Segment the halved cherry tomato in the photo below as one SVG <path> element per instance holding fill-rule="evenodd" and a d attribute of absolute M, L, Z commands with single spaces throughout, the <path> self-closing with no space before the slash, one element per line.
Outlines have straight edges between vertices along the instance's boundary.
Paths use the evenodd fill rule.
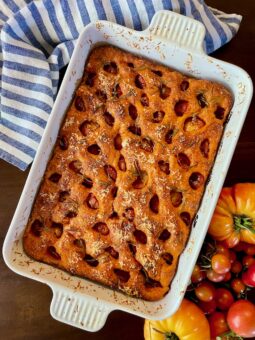
<path fill-rule="evenodd" d="M 239 300 L 235 302 L 234 302 L 230 308 L 227 315 L 227 320 L 228 324 L 232 331 L 233 331 L 238 335 L 246 338 L 247 337 L 254 337 L 255 335 L 255 305 L 250 302 L 246 300 Z"/>
<path fill-rule="evenodd" d="M 229 244 L 229 247 L 233 247 L 240 241 L 244 241 L 248 243 L 255 244 L 255 226 L 254 222 L 255 218 L 255 183 L 239 183 L 230 188 L 223 188 L 210 224 L 208 232 L 215 240 L 222 241 L 226 240 Z"/>

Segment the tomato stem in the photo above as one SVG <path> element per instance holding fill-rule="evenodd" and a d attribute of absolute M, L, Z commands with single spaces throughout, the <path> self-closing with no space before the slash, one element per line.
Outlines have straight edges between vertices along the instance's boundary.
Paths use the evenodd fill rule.
<path fill-rule="evenodd" d="M 165 340 L 179 340 L 179 338 L 175 333 L 171 332 L 169 333 L 165 333 Z"/>
<path fill-rule="evenodd" d="M 155 328 L 151 328 L 155 331 L 165 336 L 165 340 L 180 340 L 178 336 L 173 332 L 163 332 Z"/>
<path fill-rule="evenodd" d="M 253 288 L 246 286 L 245 290 L 239 293 L 238 296 L 239 299 L 243 299 L 247 300 L 248 298 L 247 293 Z"/>
<path fill-rule="evenodd" d="M 201 262 L 200 267 L 201 265 L 202 270 L 206 270 L 211 268 L 211 258 L 203 254 L 200 258 Z M 210 254 L 209 256 L 211 256 Z"/>
<path fill-rule="evenodd" d="M 243 337 L 242 337 L 238 335 L 232 331 L 230 331 L 232 330 L 228 331 L 218 336 L 216 336 L 216 340 L 224 340 L 222 339 L 229 340 L 235 340 L 233 339 L 239 340 L 243 340 Z"/>
<path fill-rule="evenodd" d="M 234 227 L 236 231 L 240 231 L 241 229 L 245 229 L 253 233 L 255 233 L 255 229 L 253 228 L 254 224 L 254 222 L 252 218 L 245 215 L 233 215 L 233 217 Z"/>

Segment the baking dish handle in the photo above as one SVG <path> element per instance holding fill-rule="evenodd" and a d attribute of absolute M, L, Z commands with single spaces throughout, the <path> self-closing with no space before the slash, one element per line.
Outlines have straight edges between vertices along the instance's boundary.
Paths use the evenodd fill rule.
<path fill-rule="evenodd" d="M 95 300 L 93 300 L 89 297 L 85 297 L 79 294 L 63 288 L 56 285 L 50 285 L 53 292 L 53 297 L 51 303 L 50 310 L 51 316 L 55 319 L 59 321 L 82 329 L 91 332 L 95 332 L 101 329 L 104 325 L 109 314 L 112 310 L 107 306 L 100 304 Z"/>
<path fill-rule="evenodd" d="M 149 27 L 144 31 L 150 34 L 158 36 L 162 39 L 170 41 L 177 44 L 190 50 L 195 50 L 201 53 L 205 53 L 203 47 L 204 40 L 205 34 L 205 29 L 204 25 L 200 22 L 191 18 L 182 15 L 171 11 L 162 10 L 157 12 L 153 17 Z"/>

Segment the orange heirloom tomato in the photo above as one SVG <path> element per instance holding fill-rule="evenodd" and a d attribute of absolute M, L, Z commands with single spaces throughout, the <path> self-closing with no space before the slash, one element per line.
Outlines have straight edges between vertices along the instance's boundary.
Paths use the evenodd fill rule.
<path fill-rule="evenodd" d="M 204 314 L 199 307 L 192 302 L 186 299 L 184 299 L 181 305 L 175 314 L 164 320 L 155 321 L 153 320 L 145 320 L 144 329 L 144 336 L 145 340 L 166 340 L 164 339 L 173 340 L 210 340 L 210 331 L 209 324 Z"/>
<path fill-rule="evenodd" d="M 215 240 L 224 242 L 230 248 L 236 246 L 240 240 L 251 244 L 255 244 L 255 183 L 239 183 L 230 188 L 223 188 L 220 195 L 218 202 L 211 221 L 208 232 Z"/>

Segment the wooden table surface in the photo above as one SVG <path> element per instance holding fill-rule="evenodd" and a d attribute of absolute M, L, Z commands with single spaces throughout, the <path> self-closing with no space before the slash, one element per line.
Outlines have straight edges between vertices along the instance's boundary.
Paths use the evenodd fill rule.
<path fill-rule="evenodd" d="M 50 317 L 49 308 L 52 295 L 50 288 L 42 284 L 15 274 L 6 267 L 1 254 L 0 261 L 0 340 L 25 339 L 59 339 L 116 340 L 143 339 L 143 322 L 141 318 L 117 311 L 111 313 L 107 320 L 104 328 L 96 333 L 89 333 L 72 327 L 54 320 Z M 243 20 L 237 36 L 229 43 L 213 54 L 215 57 L 237 65 L 243 68 L 255 79 L 255 23 L 254 19 L 255 7 L 255 0 L 237 0 L 226 1 L 218 0 L 208 0 L 206 4 L 229 13 L 233 12 L 243 15 Z M 250 181 L 255 182 L 255 104 L 253 100 L 226 179 L 226 184 L 232 184 L 236 182 Z M 2 244 L 20 196 L 24 184 L 29 171 L 23 172 L 0 160 L 0 246 Z"/>

